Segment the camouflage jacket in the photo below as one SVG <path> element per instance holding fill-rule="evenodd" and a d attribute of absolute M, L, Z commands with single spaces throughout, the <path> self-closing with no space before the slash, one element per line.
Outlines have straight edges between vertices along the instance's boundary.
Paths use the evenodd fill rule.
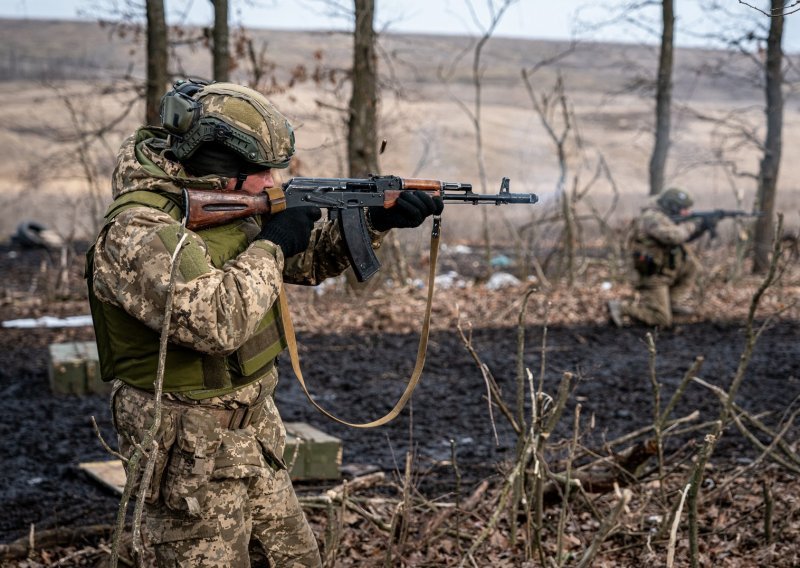
<path fill-rule="evenodd" d="M 658 205 L 653 205 L 644 209 L 639 217 L 635 220 L 629 243 L 629 249 L 632 254 L 633 266 L 642 278 L 661 278 L 665 275 L 673 275 L 685 259 L 687 252 L 684 246 L 697 228 L 698 223 L 694 221 L 683 223 L 675 223 Z"/>
<path fill-rule="evenodd" d="M 641 215 L 636 219 L 631 240 L 633 245 L 640 245 L 650 248 L 670 248 L 685 244 L 695 231 L 697 227 L 697 222 L 676 223 L 656 205 L 644 209 Z"/>
<path fill-rule="evenodd" d="M 277 298 L 282 282 L 314 285 L 345 270 L 348 265 L 343 239 L 336 222 L 325 221 L 316 223 L 307 251 L 286 260 L 278 247 L 266 240 L 254 240 L 260 230 L 260 222 L 250 217 L 243 227 L 251 244 L 243 252 L 220 268 L 215 267 L 203 241 L 196 233 L 187 230 L 188 242 L 182 251 L 174 289 L 169 337 L 172 342 L 211 355 L 231 354 L 249 338 Z M 154 208 L 133 207 L 122 212 L 102 229 L 95 244 L 94 263 L 94 292 L 100 300 L 120 307 L 152 329 L 160 330 L 166 303 L 172 254 L 176 244 L 160 237 L 160 231 L 177 223 L 170 215 Z M 163 130 L 142 129 L 125 141 L 119 153 L 112 181 L 113 199 L 131 191 L 146 190 L 181 194 L 183 186 L 219 190 L 226 185 L 228 179 L 215 176 L 189 177 L 178 163 L 168 159 Z M 383 234 L 373 231 L 371 235 L 374 249 L 379 247 Z"/>

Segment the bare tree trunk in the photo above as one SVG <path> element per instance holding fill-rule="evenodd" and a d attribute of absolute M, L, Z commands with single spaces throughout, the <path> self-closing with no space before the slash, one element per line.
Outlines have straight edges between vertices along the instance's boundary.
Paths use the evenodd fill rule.
<path fill-rule="evenodd" d="M 656 195 L 662 191 L 664 184 L 664 171 L 670 144 L 672 76 L 673 62 L 674 10 L 673 0 L 662 0 L 662 12 L 663 26 L 656 94 L 655 142 L 649 166 L 650 184 L 650 195 Z"/>
<path fill-rule="evenodd" d="M 482 78 L 481 59 L 483 49 L 491 37 L 505 12 L 516 0 L 505 0 L 496 8 L 491 0 L 486 4 L 490 7 L 491 19 L 490 24 L 476 44 L 473 55 L 472 74 L 474 89 L 474 109 L 472 115 L 475 130 L 476 148 L 476 157 L 482 194 L 488 192 L 482 129 L 481 121 L 482 107 Z M 487 279 L 491 275 L 492 243 L 487 208 L 481 208 L 482 230 Z"/>
<path fill-rule="evenodd" d="M 167 31 L 164 4 L 163 0 L 147 0 L 146 5 L 147 29 L 147 67 L 145 117 L 146 124 L 160 124 L 159 113 L 160 102 L 168 82 L 167 71 Z"/>
<path fill-rule="evenodd" d="M 764 154 L 760 164 L 758 181 L 757 210 L 763 213 L 756 223 L 754 237 L 753 273 L 763 273 L 769 266 L 769 256 L 773 234 L 773 218 L 775 211 L 775 201 L 782 147 L 783 104 L 782 85 L 783 81 L 782 66 L 782 42 L 785 0 L 771 0 L 771 9 L 770 28 L 767 43 L 766 66 L 765 64 L 766 84 L 765 90 L 766 98 L 767 130 L 764 147 Z"/>
<path fill-rule="evenodd" d="M 354 27 L 352 85 L 352 91 L 348 109 L 347 155 L 348 169 L 350 177 L 365 177 L 366 175 L 379 173 L 377 142 L 377 58 L 375 48 L 376 35 L 374 29 L 374 0 L 354 0 Z M 352 270 L 348 270 L 345 274 L 349 288 L 357 293 L 362 293 L 374 287 L 378 281 L 377 277 L 369 283 L 359 283 Z M 385 256 L 385 249 L 380 249 L 377 254 L 382 261 Z M 396 238 L 390 233 L 388 240 Z M 385 248 L 395 248 L 391 245 Z"/>
<path fill-rule="evenodd" d="M 213 77 L 215 81 L 222 82 L 229 82 L 230 62 L 229 33 L 228 12 L 228 0 L 211 0 L 214 8 L 213 47 Z"/>
<path fill-rule="evenodd" d="M 348 167 L 350 177 L 362 177 L 367 174 L 379 174 L 377 147 L 377 59 L 375 49 L 376 34 L 373 27 L 374 15 L 374 0 L 354 0 L 355 15 L 352 82 L 352 93 L 349 105 L 348 134 Z"/>

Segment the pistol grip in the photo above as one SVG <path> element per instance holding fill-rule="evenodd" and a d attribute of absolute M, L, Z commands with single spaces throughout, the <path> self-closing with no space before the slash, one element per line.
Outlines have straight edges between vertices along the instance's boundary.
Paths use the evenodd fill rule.
<path fill-rule="evenodd" d="M 364 282 L 374 275 L 380 269 L 380 263 L 373 250 L 363 208 L 346 208 L 338 210 L 338 218 L 345 244 L 348 258 L 359 282 Z"/>

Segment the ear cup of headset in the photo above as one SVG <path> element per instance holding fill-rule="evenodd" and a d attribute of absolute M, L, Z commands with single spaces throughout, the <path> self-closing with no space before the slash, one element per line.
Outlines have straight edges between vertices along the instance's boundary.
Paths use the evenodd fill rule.
<path fill-rule="evenodd" d="M 180 80 L 175 83 L 172 90 L 162 97 L 160 107 L 160 114 L 161 124 L 169 133 L 180 136 L 189 131 L 200 117 L 202 105 L 192 97 L 208 83 L 188 80 Z"/>

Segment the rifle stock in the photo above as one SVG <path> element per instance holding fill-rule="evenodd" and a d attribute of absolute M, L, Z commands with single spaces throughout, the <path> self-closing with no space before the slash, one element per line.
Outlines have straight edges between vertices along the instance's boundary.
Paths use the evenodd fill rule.
<path fill-rule="evenodd" d="M 228 191 L 189 189 L 185 190 L 186 214 L 187 214 L 186 227 L 193 231 L 220 225 L 235 220 L 257 215 L 270 215 L 286 209 L 286 199 L 282 188 L 270 188 L 264 193 L 255 195 L 242 191 Z"/>

